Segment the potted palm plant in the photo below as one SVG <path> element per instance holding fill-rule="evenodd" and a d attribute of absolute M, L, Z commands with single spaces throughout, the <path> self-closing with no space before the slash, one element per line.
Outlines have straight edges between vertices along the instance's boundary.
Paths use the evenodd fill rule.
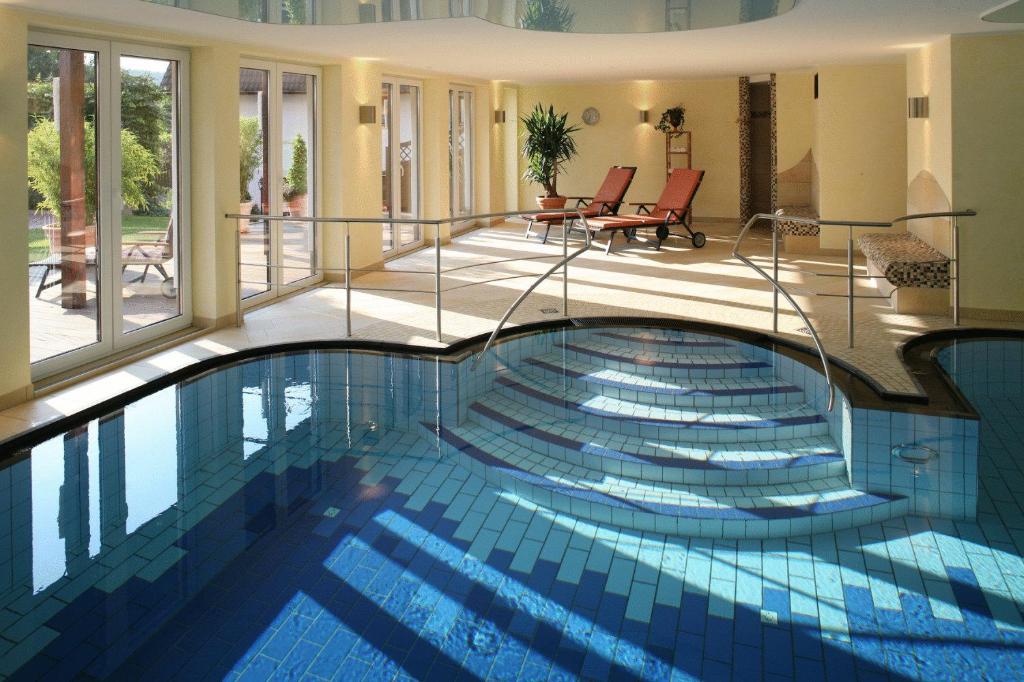
<path fill-rule="evenodd" d="M 530 114 L 521 119 L 524 129 L 524 139 L 522 153 L 527 162 L 524 180 L 542 185 L 545 194 L 536 198 L 541 209 L 548 210 L 564 207 L 567 198 L 559 196 L 557 189 L 557 176 L 560 168 L 571 161 L 579 153 L 573 135 L 581 129 L 567 122 L 568 114 L 557 114 L 552 106 L 546 108 L 538 102 Z"/>

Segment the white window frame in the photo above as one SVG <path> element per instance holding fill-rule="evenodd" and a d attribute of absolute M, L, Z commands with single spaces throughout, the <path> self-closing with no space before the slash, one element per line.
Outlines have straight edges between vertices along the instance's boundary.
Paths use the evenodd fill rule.
<path fill-rule="evenodd" d="M 281 188 L 284 175 L 283 142 L 283 97 L 282 86 L 284 73 L 314 76 L 313 104 L 314 110 L 313 139 L 308 148 L 314 154 L 313 173 L 313 201 L 310 207 L 310 217 L 321 216 L 322 192 L 322 99 L 321 94 L 322 72 L 321 68 L 291 63 L 244 58 L 239 67 L 269 72 L 268 132 L 270 215 L 283 215 Z M 272 221 L 270 225 L 271 237 L 270 280 L 267 291 L 245 298 L 241 303 L 243 310 L 264 304 L 270 301 L 322 282 L 324 278 L 322 269 L 323 247 L 322 230 L 314 223 L 314 262 L 309 266 L 315 270 L 312 275 L 284 285 L 283 271 L 280 266 L 283 261 L 282 221 Z"/>
<path fill-rule="evenodd" d="M 59 374 L 188 328 L 192 323 L 191 261 L 190 146 L 189 51 L 184 50 L 32 30 L 26 46 L 87 51 L 96 54 L 96 103 L 98 124 L 96 134 L 96 193 L 99 203 L 97 226 L 98 285 L 97 308 L 100 338 L 97 342 L 30 364 L 33 382 Z M 121 123 L 120 60 L 121 55 L 178 61 L 178 129 L 176 154 L 178 166 L 177 260 L 175 283 L 179 290 L 180 314 L 176 316 L 127 333 L 123 331 L 123 286 L 121 266 L 121 233 L 119 216 L 121 200 L 120 173 L 120 154 L 114 154 L 114 146 L 103 141 L 110 139 L 119 140 Z"/>
<path fill-rule="evenodd" d="M 476 134 L 477 130 L 476 119 L 476 91 L 474 87 L 457 84 L 451 84 L 449 94 L 449 131 L 453 133 L 455 94 L 462 93 L 469 95 L 469 108 L 467 121 L 468 133 L 466 137 L 466 143 L 465 156 L 467 160 L 467 172 L 464 178 L 467 184 L 470 198 L 468 210 L 469 215 L 474 214 L 476 207 Z M 457 218 L 455 209 L 457 189 L 452 175 L 449 179 L 450 190 L 449 195 L 450 204 L 449 209 L 452 218 Z M 474 225 L 472 221 L 462 221 L 466 224 L 453 223 L 451 231 L 455 234 L 457 226 L 462 231 L 470 230 Z"/>
<path fill-rule="evenodd" d="M 415 206 L 412 218 L 422 218 L 423 192 L 422 156 L 423 144 L 423 81 L 385 74 L 381 78 L 381 84 L 388 83 L 392 86 L 391 106 L 393 115 L 389 119 L 391 139 L 389 145 L 392 161 L 392 201 L 392 218 L 402 218 L 401 211 L 394 209 L 396 205 L 400 206 L 401 197 L 400 184 L 401 153 L 400 134 L 401 129 L 400 110 L 401 96 L 400 89 L 403 85 L 417 88 L 417 94 L 415 168 L 416 185 L 414 189 L 415 195 Z M 382 250 L 384 260 L 396 258 L 423 247 L 426 237 L 426 231 L 423 225 L 418 226 L 419 238 L 405 245 L 401 244 L 401 225 L 392 225 L 393 246 L 390 250 Z"/>

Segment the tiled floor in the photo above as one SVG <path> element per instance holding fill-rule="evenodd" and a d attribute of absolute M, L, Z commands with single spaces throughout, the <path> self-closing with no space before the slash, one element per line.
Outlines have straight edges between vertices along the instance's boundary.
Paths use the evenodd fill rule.
<path fill-rule="evenodd" d="M 574 261 L 570 268 L 570 314 L 575 316 L 648 315 L 694 319 L 771 331 L 771 294 L 766 282 L 730 256 L 736 225 L 703 223 L 700 227 L 711 235 L 705 248 L 696 251 L 681 240 L 670 240 L 660 252 L 639 244 L 618 248 L 608 257 L 598 248 Z M 290 341 L 345 338 L 344 289 L 322 287 L 246 314 L 245 327 L 215 331 L 63 391 L 0 413 L 0 439 L 69 413 L 195 360 L 244 348 Z M 553 260 L 530 260 L 494 265 L 491 260 L 548 255 L 555 259 L 563 250 L 557 235 L 544 247 L 535 239 L 524 241 L 520 224 L 468 232 L 443 250 L 443 269 L 479 264 L 444 276 L 443 329 L 445 343 L 491 331 L 508 306 Z M 894 350 L 901 342 L 925 331 L 950 327 L 949 318 L 897 315 L 882 301 L 868 300 L 857 302 L 857 346 L 847 349 L 844 299 L 813 296 L 812 292 L 843 292 L 846 283 L 840 278 L 813 276 L 808 271 L 843 271 L 845 257 L 801 257 L 784 260 L 782 277 L 819 330 L 830 353 L 857 366 L 891 390 L 914 392 L 915 385 L 898 361 Z M 389 272 L 364 275 L 355 282 L 363 290 L 353 293 L 353 337 L 435 346 L 433 294 L 372 291 L 373 287 L 433 292 L 433 276 Z M 555 276 L 539 288 L 512 318 L 512 324 L 558 317 L 561 305 L 562 282 Z M 432 270 L 434 253 L 426 250 L 389 262 L 388 269 Z M 779 333 L 807 345 L 810 338 L 799 331 L 803 324 L 783 303 Z M 744 251 L 767 263 L 770 246 L 766 238 L 753 236 Z M 1013 326 L 1009 324 L 965 319 L 964 325 Z M 486 283 L 482 281 L 513 275 L 522 277 Z M 874 293 L 860 282 L 859 292 Z"/>

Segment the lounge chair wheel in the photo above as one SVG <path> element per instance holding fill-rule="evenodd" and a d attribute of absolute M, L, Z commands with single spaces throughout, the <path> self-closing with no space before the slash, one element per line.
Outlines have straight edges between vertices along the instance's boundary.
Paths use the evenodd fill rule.
<path fill-rule="evenodd" d="M 171 277 L 164 280 L 161 284 L 161 292 L 164 297 L 170 299 L 175 299 L 177 296 L 177 291 L 174 278 Z"/>
<path fill-rule="evenodd" d="M 668 226 L 662 225 L 657 227 L 656 231 L 656 235 L 659 241 L 662 242 L 666 240 L 670 236 L 670 232 Z"/>
<path fill-rule="evenodd" d="M 705 246 L 706 242 L 706 235 L 702 232 L 695 232 L 692 237 L 692 241 L 694 248 L 701 248 Z"/>

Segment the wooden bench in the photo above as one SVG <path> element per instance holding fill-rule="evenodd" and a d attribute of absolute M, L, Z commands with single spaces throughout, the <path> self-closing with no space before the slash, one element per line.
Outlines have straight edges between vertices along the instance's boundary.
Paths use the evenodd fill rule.
<path fill-rule="evenodd" d="M 868 273 L 881 293 L 890 297 L 897 313 L 905 314 L 947 315 L 949 311 L 950 259 L 916 236 L 910 233 L 887 234 L 883 233 L 863 234 L 859 240 L 859 246 L 867 261 Z"/>
<path fill-rule="evenodd" d="M 786 253 L 808 254 L 820 252 L 820 227 L 814 225 L 782 219 L 777 222 L 778 232 L 783 236 L 782 248 Z M 780 208 L 786 216 L 790 216 L 815 220 L 819 219 L 818 213 L 812 206 L 785 206 Z"/>

